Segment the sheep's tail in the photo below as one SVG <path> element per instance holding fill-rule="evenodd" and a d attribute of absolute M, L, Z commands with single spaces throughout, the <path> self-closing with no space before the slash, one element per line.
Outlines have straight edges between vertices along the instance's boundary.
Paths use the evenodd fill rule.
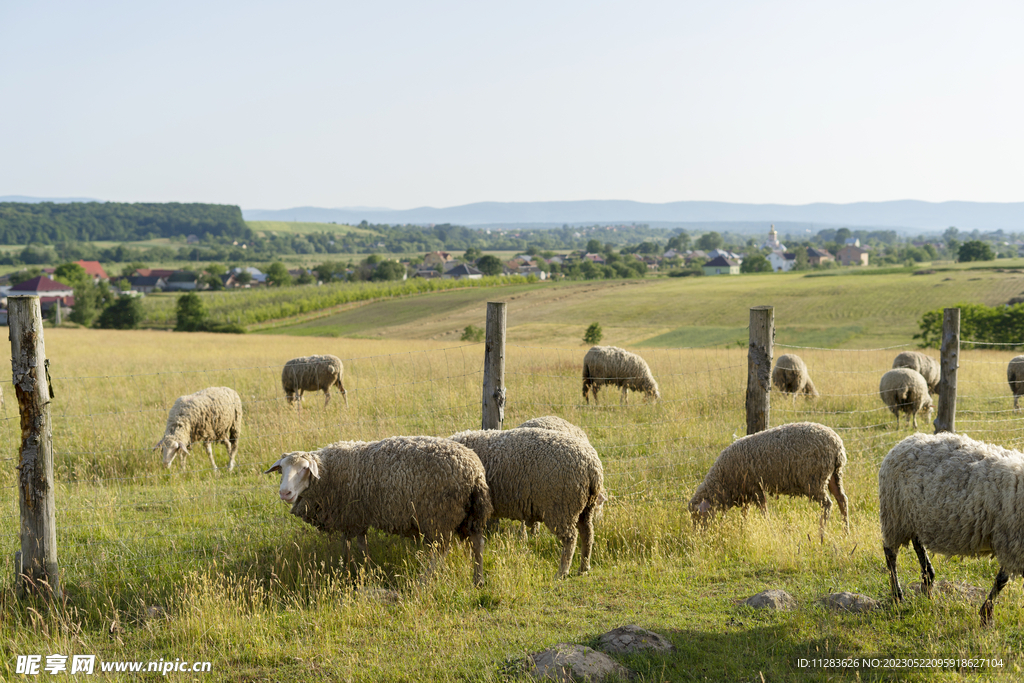
<path fill-rule="evenodd" d="M 456 531 L 461 538 L 466 539 L 483 533 L 490 517 L 493 512 L 493 507 L 490 496 L 490 492 L 482 476 L 473 487 L 467 507 L 465 519 Z"/>
<path fill-rule="evenodd" d="M 588 403 L 589 401 L 588 393 L 593 384 L 593 379 L 588 364 L 584 361 L 583 368 L 583 374 L 582 376 L 583 380 L 582 389 L 583 397 Z"/>

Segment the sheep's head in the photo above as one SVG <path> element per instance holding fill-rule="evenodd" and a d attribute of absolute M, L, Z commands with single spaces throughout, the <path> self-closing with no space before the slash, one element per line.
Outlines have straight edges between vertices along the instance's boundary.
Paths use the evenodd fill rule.
<path fill-rule="evenodd" d="M 155 451 L 160 450 L 162 453 L 162 458 L 164 466 L 169 468 L 179 453 L 183 453 L 183 459 L 190 454 L 188 449 L 188 445 L 169 436 L 165 436 L 153 449 Z"/>
<path fill-rule="evenodd" d="M 264 473 L 280 472 L 282 476 L 279 492 L 281 500 L 287 503 L 295 503 L 302 492 L 308 488 L 313 479 L 320 479 L 318 464 L 309 452 L 292 452 L 284 455 Z"/>
<path fill-rule="evenodd" d="M 689 507 L 690 513 L 695 528 L 706 528 L 716 507 L 715 502 L 707 497 L 699 496 L 695 496 L 690 502 Z"/>
<path fill-rule="evenodd" d="M 649 384 L 646 388 L 644 392 L 645 396 L 651 401 L 655 401 L 660 400 L 661 396 L 657 382 L 652 379 Z"/>
<path fill-rule="evenodd" d="M 925 412 L 927 416 L 927 419 L 931 419 L 931 417 L 933 410 L 933 403 L 931 397 L 927 396 L 924 403 L 922 407 L 922 412 Z"/>

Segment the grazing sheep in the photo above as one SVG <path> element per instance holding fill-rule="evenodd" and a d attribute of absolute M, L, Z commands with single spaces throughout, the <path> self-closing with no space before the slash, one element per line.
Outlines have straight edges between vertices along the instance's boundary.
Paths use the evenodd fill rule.
<path fill-rule="evenodd" d="M 933 407 L 926 380 L 921 374 L 914 370 L 907 368 L 897 368 L 886 372 L 882 377 L 879 386 L 880 396 L 885 404 L 896 417 L 898 430 L 900 412 L 906 413 L 913 422 L 913 428 L 917 430 L 916 415 L 921 412 L 926 412 L 929 419 Z"/>
<path fill-rule="evenodd" d="M 528 420 L 516 428 L 536 428 L 562 432 L 589 441 L 587 434 L 579 427 L 562 418 L 555 416 L 544 416 Z"/>
<path fill-rule="evenodd" d="M 447 551 L 453 534 L 471 541 L 475 561 L 474 580 L 477 585 L 482 583 L 483 531 L 492 512 L 492 505 L 483 466 L 478 458 L 469 448 L 447 439 L 419 436 L 415 437 L 393 437 L 374 442 L 340 442 L 312 452 L 293 452 L 284 455 L 265 472 L 281 472 L 280 498 L 292 505 L 292 514 L 323 531 L 342 533 L 346 541 L 355 536 L 366 558 L 365 534 L 371 526 L 385 532 L 441 544 L 441 558 Z"/>
<path fill-rule="evenodd" d="M 1009 363 L 1007 370 L 1007 376 L 1008 382 L 1014 397 L 1014 410 L 1019 411 L 1018 401 L 1020 396 L 1024 394 L 1024 355 L 1014 357 Z"/>
<path fill-rule="evenodd" d="M 819 394 L 810 378 L 804 361 L 798 356 L 794 354 L 785 354 L 778 358 L 771 377 L 773 387 L 783 393 L 796 394 L 802 393 L 811 397 L 817 397 Z"/>
<path fill-rule="evenodd" d="M 829 427 L 816 423 L 802 422 L 784 425 L 743 437 L 723 450 L 692 497 L 688 507 L 695 522 L 705 522 L 711 512 L 756 503 L 765 514 L 767 495 L 803 496 L 821 504 L 823 511 L 820 524 L 820 535 L 823 543 L 825 526 L 833 504 L 827 495 L 830 491 L 838 504 L 849 532 L 848 500 L 842 485 L 842 470 L 846 462 L 845 447 L 839 435 Z"/>
<path fill-rule="evenodd" d="M 900 441 L 884 458 L 879 470 L 880 521 L 884 552 L 894 601 L 900 602 L 903 596 L 897 573 L 896 560 L 900 548 L 912 542 L 921 567 L 923 589 L 929 597 L 935 574 L 926 550 L 947 555 L 974 556 L 996 556 L 1000 566 L 992 589 L 980 610 L 981 625 L 992 622 L 993 602 L 1010 577 L 1024 573 L 1024 536 L 1020 533 L 1024 523 L 1024 453 L 948 432 L 934 435 L 914 434 Z"/>
<path fill-rule="evenodd" d="M 929 393 L 937 393 L 941 375 L 940 365 L 937 360 L 919 351 L 906 351 L 897 355 L 893 362 L 892 368 L 908 368 L 917 371 L 926 381 Z"/>
<path fill-rule="evenodd" d="M 152 450 L 162 450 L 163 463 L 168 469 L 177 455 L 181 452 L 181 461 L 183 468 L 189 452 L 188 447 L 195 442 L 203 441 L 214 470 L 218 469 L 213 456 L 212 442 L 223 442 L 229 453 L 229 471 L 234 469 L 242 420 L 242 407 L 240 397 L 235 390 L 225 387 L 212 387 L 177 399 L 170 410 L 164 436 Z"/>
<path fill-rule="evenodd" d="M 598 389 L 606 384 L 622 387 L 621 405 L 627 403 L 627 389 L 643 393 L 649 399 L 656 400 L 660 398 L 659 388 L 646 362 L 639 356 L 617 347 L 609 346 L 593 346 L 585 355 L 583 369 L 583 396 L 589 404 L 588 392 L 592 390 L 596 405 L 598 401 Z"/>
<path fill-rule="evenodd" d="M 496 518 L 522 520 L 527 526 L 542 521 L 563 544 L 558 576 L 562 578 L 568 575 L 579 535 L 581 559 L 580 574 L 590 571 L 594 515 L 607 499 L 603 487 L 603 469 L 599 456 L 588 441 L 563 432 L 532 428 L 517 428 L 505 431 L 490 430 L 466 431 L 453 435 L 451 439 L 472 448 L 483 464 Z"/>
<path fill-rule="evenodd" d="M 300 410 L 304 391 L 323 391 L 325 395 L 325 409 L 331 400 L 330 388 L 334 385 L 338 386 L 347 406 L 347 392 L 342 384 L 343 368 L 342 360 L 332 355 L 314 355 L 310 356 L 295 358 L 287 362 L 282 372 L 282 385 L 289 404 L 297 402 Z"/>

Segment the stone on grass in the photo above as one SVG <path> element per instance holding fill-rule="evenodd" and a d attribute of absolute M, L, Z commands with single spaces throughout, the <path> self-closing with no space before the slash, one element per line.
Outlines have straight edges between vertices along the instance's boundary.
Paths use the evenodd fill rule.
<path fill-rule="evenodd" d="M 632 679 L 633 673 L 604 654 L 585 646 L 576 644 L 559 643 L 551 648 L 529 656 L 525 663 L 525 668 L 534 679 L 552 680 L 567 683 L 599 683 L 614 675 L 623 680 Z"/>
<path fill-rule="evenodd" d="M 670 652 L 675 649 L 671 642 L 659 634 L 646 630 L 634 625 L 627 625 L 608 632 L 599 637 L 600 648 L 605 651 L 616 654 L 627 654 L 641 651 Z"/>
<path fill-rule="evenodd" d="M 825 596 L 821 601 L 825 605 L 834 609 L 858 613 L 866 612 L 874 610 L 878 608 L 878 603 L 873 599 L 866 595 L 847 592 L 841 592 Z"/>
<path fill-rule="evenodd" d="M 780 589 L 770 589 L 757 594 L 747 599 L 743 604 L 747 605 L 751 607 L 783 611 L 794 609 L 797 603 L 791 595 Z"/>

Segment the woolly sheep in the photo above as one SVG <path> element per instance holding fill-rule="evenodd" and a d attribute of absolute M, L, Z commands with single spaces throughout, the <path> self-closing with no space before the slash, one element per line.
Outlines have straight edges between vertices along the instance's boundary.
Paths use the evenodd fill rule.
<path fill-rule="evenodd" d="M 542 521 L 563 544 L 558 576 L 562 578 L 568 575 L 579 536 L 581 557 L 580 574 L 590 570 L 594 514 L 607 499 L 603 487 L 603 469 L 599 456 L 588 441 L 563 432 L 532 428 L 517 428 L 505 431 L 489 430 L 465 431 L 452 435 L 452 439 L 472 449 L 483 463 L 496 518 L 522 520 L 527 526 Z"/>
<path fill-rule="evenodd" d="M 342 360 L 333 355 L 314 355 L 290 359 L 285 365 L 282 372 L 282 385 L 289 404 L 297 402 L 300 410 L 304 391 L 324 391 L 326 408 L 331 398 L 330 390 L 331 386 L 337 385 L 347 406 L 347 392 L 342 384 L 343 368 Z"/>
<path fill-rule="evenodd" d="M 1024 394 L 1024 354 L 1013 358 L 1009 363 L 1007 369 L 1007 376 L 1008 382 L 1014 397 L 1014 411 L 1019 410 L 1018 401 L 1020 396 Z"/>
<path fill-rule="evenodd" d="M 917 430 L 916 415 L 921 412 L 926 412 L 929 419 L 933 408 L 926 381 L 922 375 L 916 371 L 908 368 L 897 368 L 888 371 L 882 376 L 879 387 L 881 399 L 896 417 L 898 430 L 900 412 L 906 413 L 909 419 L 913 419 L 913 428 Z"/>
<path fill-rule="evenodd" d="M 926 381 L 929 393 L 937 393 L 938 386 L 941 375 L 940 365 L 937 360 L 919 351 L 906 351 L 897 355 L 893 362 L 892 368 L 908 368 L 917 371 Z"/>
<path fill-rule="evenodd" d="M 281 472 L 280 499 L 292 505 L 290 513 L 323 531 L 342 533 L 346 541 L 355 536 L 366 558 L 365 534 L 371 526 L 385 532 L 441 544 L 441 557 L 447 552 L 452 535 L 471 541 L 474 557 L 474 583 L 482 584 L 483 530 L 493 510 L 484 469 L 479 459 L 469 448 L 448 439 L 417 436 L 413 437 L 393 437 L 374 442 L 339 442 L 312 452 L 286 453 L 265 472 Z"/>
<path fill-rule="evenodd" d="M 982 626 L 991 623 L 994 601 L 1011 576 L 1024 573 L 1024 536 L 1020 533 L 1024 523 L 1024 453 L 950 433 L 931 435 L 917 433 L 905 438 L 890 450 L 879 468 L 880 521 L 884 552 L 894 601 L 901 601 L 903 596 L 897 573 L 896 560 L 900 548 L 912 542 L 921 567 L 923 589 L 929 597 L 935 574 L 926 550 L 947 555 L 974 556 L 995 556 L 1000 566 L 992 589 L 979 612 Z"/>
<path fill-rule="evenodd" d="M 555 416 L 544 416 L 529 420 L 521 424 L 516 428 L 535 428 L 544 429 L 561 432 L 589 441 L 587 435 L 583 429 L 573 424 L 562 418 Z"/>
<path fill-rule="evenodd" d="M 646 362 L 639 356 L 617 347 L 609 346 L 594 346 L 585 354 L 583 370 L 583 396 L 589 404 L 588 393 L 592 390 L 596 405 L 598 401 L 598 389 L 607 384 L 622 388 L 621 404 L 627 403 L 627 389 L 643 393 L 649 399 L 656 400 L 660 398 L 659 388 Z"/>
<path fill-rule="evenodd" d="M 227 387 L 212 387 L 177 399 L 170 410 L 164 435 L 152 450 L 162 450 L 163 464 L 169 468 L 177 455 L 181 452 L 181 461 L 183 468 L 189 452 L 188 447 L 195 442 L 203 441 L 214 470 L 218 469 L 213 456 L 212 442 L 222 442 L 229 451 L 229 471 L 234 469 L 242 420 L 242 407 L 240 397 L 236 391 Z"/>
<path fill-rule="evenodd" d="M 711 512 L 756 503 L 765 514 L 767 495 L 804 496 L 821 504 L 823 510 L 820 525 L 820 535 L 823 543 L 825 526 L 832 507 L 828 492 L 836 499 L 848 533 L 850 528 L 847 497 L 842 484 L 842 470 L 847 461 L 844 445 L 838 434 L 828 427 L 817 423 L 803 422 L 784 425 L 740 438 L 723 450 L 692 497 L 688 507 L 695 522 L 705 522 Z"/>
<path fill-rule="evenodd" d="M 771 377 L 773 387 L 783 393 L 795 394 L 802 393 L 812 397 L 818 397 L 818 392 L 810 378 L 804 361 L 798 356 L 794 354 L 785 354 L 778 358 Z"/>

